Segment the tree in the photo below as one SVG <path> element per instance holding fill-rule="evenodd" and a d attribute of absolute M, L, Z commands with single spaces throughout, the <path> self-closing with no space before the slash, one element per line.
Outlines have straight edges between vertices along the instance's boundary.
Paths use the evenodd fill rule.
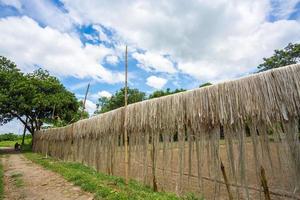
<path fill-rule="evenodd" d="M 83 101 L 78 101 L 78 108 L 77 112 L 74 112 L 73 115 L 72 119 L 69 121 L 65 121 L 67 120 L 62 119 L 58 116 L 53 116 L 49 121 L 53 127 L 62 127 L 74 122 L 75 122 L 79 120 L 89 118 L 89 113 L 87 111 L 83 111 Z"/>
<path fill-rule="evenodd" d="M 208 86 L 213 85 L 212 83 L 208 82 L 203 84 L 202 84 L 198 87 L 200 88 Z"/>
<path fill-rule="evenodd" d="M 125 90 L 126 89 L 122 88 L 116 92 L 113 96 L 109 98 L 105 97 L 102 97 L 98 99 L 97 107 L 97 111 L 94 113 L 97 114 L 107 112 L 124 106 L 125 104 Z M 130 104 L 141 101 L 145 100 L 145 93 L 138 90 L 139 89 L 134 89 L 128 88 L 128 104 Z"/>
<path fill-rule="evenodd" d="M 187 90 L 180 88 L 182 89 L 176 89 L 173 91 L 170 90 L 170 88 L 165 89 L 167 90 L 159 90 L 155 91 L 151 94 L 149 95 L 149 99 L 156 98 L 169 95 L 185 91 Z"/>
<path fill-rule="evenodd" d="M 44 123 L 55 123 L 58 119 L 68 123 L 73 119 L 78 110 L 79 106 L 76 97 L 63 86 L 57 78 L 50 76 L 48 72 L 41 69 L 29 74 L 24 74 L 19 71 L 14 63 L 4 57 L 0 56 L 0 86 L 1 84 L 0 93 L 0 126 L 16 118 L 21 121 L 29 132 L 34 136 L 35 131 L 40 129 Z M 26 123 L 24 118 L 28 118 L 28 123 Z"/>
<path fill-rule="evenodd" d="M 293 64 L 299 63 L 300 59 L 300 44 L 294 44 L 290 43 L 283 49 L 279 50 L 275 50 L 273 56 L 272 56 L 268 58 L 263 58 L 264 62 L 258 66 L 259 72 L 284 66 L 288 65 Z"/>

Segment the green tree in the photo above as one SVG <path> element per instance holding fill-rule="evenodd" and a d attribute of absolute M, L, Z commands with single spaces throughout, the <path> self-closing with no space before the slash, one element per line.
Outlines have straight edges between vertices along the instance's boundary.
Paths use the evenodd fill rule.
<path fill-rule="evenodd" d="M 174 91 L 170 90 L 170 88 L 165 89 L 167 90 L 158 90 L 153 92 L 153 93 L 149 95 L 149 99 L 156 98 L 169 95 L 185 91 L 187 90 L 180 88 L 182 89 L 175 89 Z"/>
<path fill-rule="evenodd" d="M 122 88 L 116 92 L 113 96 L 109 98 L 105 97 L 102 97 L 98 99 L 97 108 L 96 114 L 103 113 L 119 108 L 125 105 L 125 90 L 126 89 Z M 130 104 L 141 101 L 145 100 L 145 93 L 138 90 L 139 89 L 134 89 L 128 88 L 128 104 Z"/>
<path fill-rule="evenodd" d="M 29 132 L 34 136 L 34 132 L 40 129 L 43 124 L 46 123 L 54 124 L 58 119 L 67 123 L 70 122 L 78 111 L 79 106 L 76 97 L 63 86 L 57 78 L 50 76 L 48 72 L 40 69 L 30 74 L 24 74 L 19 71 L 14 63 L 4 57 L 0 56 L 0 86 L 1 84 L 0 93 L 0 126 L 10 121 L 15 118 L 21 121 Z M 28 123 L 24 122 L 26 117 L 28 119 Z"/>
<path fill-rule="evenodd" d="M 259 72 L 284 66 L 288 65 L 293 64 L 299 63 L 300 59 L 300 44 L 295 44 L 289 43 L 284 49 L 276 50 L 275 50 L 273 55 L 271 57 L 267 58 L 263 58 L 264 62 L 258 66 Z"/>
<path fill-rule="evenodd" d="M 203 84 L 202 84 L 198 87 L 200 88 L 208 86 L 213 85 L 212 83 L 208 82 Z"/>
<path fill-rule="evenodd" d="M 81 119 L 84 119 L 89 118 L 89 114 L 85 109 L 83 112 L 83 101 L 78 101 L 78 108 L 77 112 L 74 112 L 73 115 L 72 119 L 69 121 L 64 120 L 62 119 L 58 116 L 53 116 L 52 119 L 48 120 L 50 124 L 54 127 L 60 127 L 65 126 L 69 124 L 77 121 Z"/>

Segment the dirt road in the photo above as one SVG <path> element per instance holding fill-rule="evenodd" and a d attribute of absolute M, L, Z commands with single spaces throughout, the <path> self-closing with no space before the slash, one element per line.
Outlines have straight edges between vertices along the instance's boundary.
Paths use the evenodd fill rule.
<path fill-rule="evenodd" d="M 55 173 L 45 169 L 38 165 L 33 163 L 27 159 L 21 154 L 4 154 L 1 159 L 3 165 L 4 171 L 4 200 L 18 200 L 22 199 L 27 200 L 93 200 L 93 195 L 86 192 L 82 191 L 79 187 L 75 186 L 68 182 L 59 175 Z"/>

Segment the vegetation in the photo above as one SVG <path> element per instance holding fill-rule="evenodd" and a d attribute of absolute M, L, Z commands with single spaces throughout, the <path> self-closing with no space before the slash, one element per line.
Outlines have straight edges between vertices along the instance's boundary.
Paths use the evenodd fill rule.
<path fill-rule="evenodd" d="M 8 134 L 1 134 L 0 137 L 0 147 L 14 147 L 14 146 L 17 141 L 20 145 L 22 142 L 22 138 L 23 136 L 11 133 L 6 133 Z M 25 135 L 24 144 L 22 146 L 22 151 L 29 151 L 31 150 L 32 136 L 30 134 L 26 134 L 28 135 Z"/>
<path fill-rule="evenodd" d="M 198 87 L 200 88 L 208 86 L 213 85 L 212 83 L 208 82 L 203 84 L 202 84 Z"/>
<path fill-rule="evenodd" d="M 17 141 L 20 145 L 22 141 L 22 139 L 17 139 L 19 140 L 9 141 L 1 141 L 0 143 L 0 147 L 14 147 L 14 146 Z M 22 146 L 22 150 L 25 151 L 29 151 L 31 149 L 31 145 L 32 141 L 31 138 L 28 138 L 24 140 L 24 145 Z"/>
<path fill-rule="evenodd" d="M 97 111 L 95 112 L 96 114 L 101 113 L 108 112 L 108 111 L 116 109 L 125 105 L 125 90 L 126 89 L 122 88 L 116 92 L 113 96 L 109 98 L 107 97 L 103 97 L 99 98 L 97 105 Z M 139 89 L 134 89 L 128 88 L 128 104 L 131 104 L 137 102 L 142 101 L 146 99 L 146 95 L 145 93 L 138 90 Z"/>
<path fill-rule="evenodd" d="M 96 110 L 95 114 L 104 113 L 121 107 L 125 105 L 124 99 L 125 93 L 125 91 L 123 87 L 122 89 L 118 90 L 113 96 L 109 98 L 107 97 L 102 97 L 98 99 L 97 108 L 97 112 Z M 128 88 L 128 104 L 130 104 L 142 101 L 148 99 L 150 99 L 168 95 L 180 92 L 185 91 L 185 89 L 177 89 L 173 91 L 171 91 L 169 87 L 165 90 L 159 90 L 155 91 L 147 98 L 145 93 L 138 90 L 139 89 L 134 89 Z"/>
<path fill-rule="evenodd" d="M 187 90 L 180 88 L 182 89 L 176 89 L 173 91 L 170 90 L 170 88 L 165 89 L 167 90 L 159 90 L 155 91 L 151 94 L 149 95 L 149 99 L 155 98 L 163 96 L 167 96 L 168 95 L 177 93 L 182 92 Z"/>
<path fill-rule="evenodd" d="M 7 133 L 3 134 L 0 134 L 0 142 L 5 141 L 13 141 L 22 140 L 22 136 L 20 135 L 19 135 L 12 133 Z M 31 139 L 32 136 L 28 134 L 26 136 L 25 134 L 25 139 Z"/>
<path fill-rule="evenodd" d="M 36 130 L 39 130 L 44 123 L 54 123 L 58 121 L 62 121 L 64 125 L 70 122 L 73 122 L 79 119 L 78 110 L 79 104 L 74 94 L 66 90 L 66 88 L 62 85 L 58 79 L 50 75 L 48 72 L 41 69 L 28 74 L 23 74 L 13 62 L 2 56 L 0 56 L 0 86 L 1 84 L 0 93 L 0 126 L 16 118 L 21 121 L 29 132 L 33 135 Z"/>
<path fill-rule="evenodd" d="M 42 155 L 33 153 L 26 153 L 25 156 L 29 159 L 36 163 L 41 165 L 44 167 L 60 174 L 67 180 L 72 182 L 76 185 L 81 187 L 84 190 L 95 194 L 95 199 L 120 200 L 125 200 L 130 199 L 134 200 L 137 199 L 154 200 L 152 199 L 161 200 L 176 200 L 180 198 L 173 194 L 166 193 L 162 192 L 154 192 L 150 187 L 146 187 L 139 183 L 135 181 L 131 180 L 127 186 L 125 184 L 123 178 L 112 176 L 97 172 L 91 168 L 78 163 L 64 162 L 51 158 L 44 159 Z M 193 195 L 189 194 L 188 196 L 181 198 L 188 200 L 196 200 L 197 198 Z"/>
<path fill-rule="evenodd" d="M 276 50 L 275 50 L 273 55 L 271 57 L 267 58 L 263 58 L 264 62 L 258 66 L 259 72 L 264 71 L 288 65 L 293 64 L 299 63 L 300 59 L 300 44 L 295 44 L 289 43 L 284 49 Z"/>

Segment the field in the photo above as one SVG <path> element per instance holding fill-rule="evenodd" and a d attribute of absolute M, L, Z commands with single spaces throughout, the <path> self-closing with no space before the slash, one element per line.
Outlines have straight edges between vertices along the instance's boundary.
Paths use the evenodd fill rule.
<path fill-rule="evenodd" d="M 1 141 L 0 143 L 0 147 L 14 147 L 14 146 L 17 141 L 20 145 L 22 143 L 22 139 L 17 139 L 19 140 L 9 141 Z M 26 138 L 24 141 L 25 146 L 28 145 L 32 144 L 31 143 L 31 138 Z"/>

